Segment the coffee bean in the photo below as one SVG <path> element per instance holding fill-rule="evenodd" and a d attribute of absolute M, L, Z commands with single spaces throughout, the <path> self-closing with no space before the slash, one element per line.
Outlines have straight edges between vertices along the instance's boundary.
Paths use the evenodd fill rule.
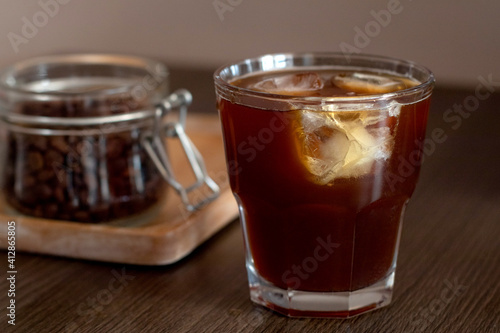
<path fill-rule="evenodd" d="M 65 203 L 66 199 L 64 192 L 65 192 L 63 188 L 61 187 L 55 187 L 54 190 L 54 197 L 59 204 Z"/>
<path fill-rule="evenodd" d="M 48 141 L 46 137 L 41 136 L 37 136 L 29 135 L 31 136 L 27 136 L 32 146 L 40 151 L 44 151 L 47 149 Z"/>
<path fill-rule="evenodd" d="M 58 205 L 54 203 L 52 203 L 45 206 L 44 207 L 43 216 L 46 218 L 53 218 L 57 216 L 58 210 Z"/>
<path fill-rule="evenodd" d="M 45 168 L 46 169 L 41 170 L 37 175 L 36 178 L 40 181 L 47 183 L 56 176 L 53 170 L 49 170 Z"/>
<path fill-rule="evenodd" d="M 53 192 L 51 188 L 51 187 L 44 183 L 39 183 L 34 187 L 33 191 L 40 201 L 44 201 L 51 198 L 53 196 Z"/>
<path fill-rule="evenodd" d="M 34 151 L 28 151 L 26 155 L 26 160 L 27 166 L 31 172 L 35 172 L 43 168 L 44 162 L 44 160 L 40 152 Z"/>
<path fill-rule="evenodd" d="M 32 211 L 32 215 L 36 216 L 37 217 L 44 217 L 43 206 L 41 205 L 37 205 Z"/>
<path fill-rule="evenodd" d="M 45 162 L 49 165 L 57 164 L 62 165 L 65 161 L 65 154 L 57 150 L 52 149 L 48 149 L 44 152 Z"/>
<path fill-rule="evenodd" d="M 50 145 L 57 150 L 62 153 L 68 153 L 70 148 L 64 137 L 58 136 L 54 137 L 53 136 L 50 140 Z"/>
<path fill-rule="evenodd" d="M 93 222 L 90 218 L 90 213 L 87 211 L 79 210 L 81 211 L 77 211 L 73 214 L 73 218 L 77 221 L 84 222 Z"/>
<path fill-rule="evenodd" d="M 22 183 L 24 189 L 25 189 L 33 187 L 36 183 L 37 182 L 37 178 L 32 176 L 30 173 L 29 175 L 28 175 L 24 177 L 20 180 Z"/>

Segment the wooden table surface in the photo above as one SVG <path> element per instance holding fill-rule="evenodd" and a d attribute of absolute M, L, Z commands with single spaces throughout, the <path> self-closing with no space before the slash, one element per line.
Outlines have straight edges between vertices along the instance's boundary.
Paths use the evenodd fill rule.
<path fill-rule="evenodd" d="M 302 332 L 500 332 L 500 92 L 499 84 L 489 87 L 493 93 L 481 88 L 477 99 L 475 89 L 465 90 L 437 88 L 434 94 L 428 128 L 427 156 L 422 170 L 419 184 L 406 212 L 400 248 L 393 301 L 390 306 L 364 315 L 345 320 L 327 319 L 290 319 L 252 304 L 248 294 L 241 229 L 238 220 L 232 223 L 180 262 L 167 266 L 151 267 L 104 263 L 23 253 L 16 253 L 16 326 L 9 325 L 6 308 L 8 304 L 7 253 L 3 251 L 0 258 L 0 332 Z M 183 86 L 192 90 L 196 102 L 192 109 L 215 112 L 210 73 L 178 70 L 172 72 L 174 88 Z M 432 139 L 432 132 L 442 130 L 444 134 Z M 454 108 L 463 112 L 450 113 Z"/>

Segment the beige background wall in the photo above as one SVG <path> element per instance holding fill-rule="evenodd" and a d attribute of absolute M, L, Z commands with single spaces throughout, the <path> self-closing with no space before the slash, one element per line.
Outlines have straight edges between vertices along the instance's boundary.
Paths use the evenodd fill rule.
<path fill-rule="evenodd" d="M 319 50 L 326 51 L 341 51 L 341 46 L 359 51 L 411 59 L 427 66 L 435 72 L 439 83 L 474 87 L 479 75 L 486 76 L 491 74 L 494 80 L 500 81 L 500 0 L 444 0 L 440 1 L 420 0 L 383 0 L 361 1 L 339 0 L 277 0 L 273 1 L 257 0 L 89 0 L 0 0 L 0 67 L 33 56 L 65 52 L 110 52 L 146 55 L 164 60 L 172 66 L 193 66 L 212 69 L 228 61 L 271 52 Z"/>

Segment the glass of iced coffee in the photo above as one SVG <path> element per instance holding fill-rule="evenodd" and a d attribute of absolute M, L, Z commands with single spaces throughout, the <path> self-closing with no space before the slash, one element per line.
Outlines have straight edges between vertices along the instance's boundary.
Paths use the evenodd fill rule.
<path fill-rule="evenodd" d="M 239 205 L 246 253 L 246 264 L 252 301 L 289 316 L 306 317 L 349 317 L 388 305 L 391 301 L 402 220 L 405 208 L 415 188 L 423 155 L 422 149 L 434 77 L 430 71 L 412 62 L 377 56 L 324 53 L 274 54 L 246 60 L 222 67 L 214 74 L 219 112 L 222 124 L 231 188 Z"/>

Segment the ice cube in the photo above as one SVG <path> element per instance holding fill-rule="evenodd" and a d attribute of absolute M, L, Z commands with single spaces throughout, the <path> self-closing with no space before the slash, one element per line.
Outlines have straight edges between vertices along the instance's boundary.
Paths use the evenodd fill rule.
<path fill-rule="evenodd" d="M 334 76 L 331 80 L 333 84 L 342 89 L 355 92 L 361 94 L 376 94 L 393 92 L 407 88 L 407 83 L 400 79 L 380 75 L 363 73 L 354 72 L 352 73 L 341 73 Z"/>
<path fill-rule="evenodd" d="M 300 124 L 298 134 L 298 143 L 301 148 L 302 160 L 309 172 L 313 175 L 316 182 L 320 184 L 326 184 L 337 178 L 359 177 L 370 172 L 375 161 L 388 159 L 392 151 L 394 138 L 387 120 L 390 115 L 388 111 L 328 112 L 301 110 L 300 115 Z"/>
<path fill-rule="evenodd" d="M 252 89 L 271 93 L 298 96 L 296 95 L 307 96 L 323 88 L 324 82 L 318 74 L 314 72 L 307 72 L 305 73 L 298 73 L 279 76 L 260 81 L 249 87 Z"/>
<path fill-rule="evenodd" d="M 304 139 L 303 137 L 304 149 L 303 153 L 307 160 L 307 164 L 313 174 L 321 178 L 328 177 L 328 174 L 342 167 L 341 163 L 344 161 L 349 150 L 350 141 L 344 132 L 334 127 L 328 126 L 316 127 L 312 132 L 304 132 Z"/>

